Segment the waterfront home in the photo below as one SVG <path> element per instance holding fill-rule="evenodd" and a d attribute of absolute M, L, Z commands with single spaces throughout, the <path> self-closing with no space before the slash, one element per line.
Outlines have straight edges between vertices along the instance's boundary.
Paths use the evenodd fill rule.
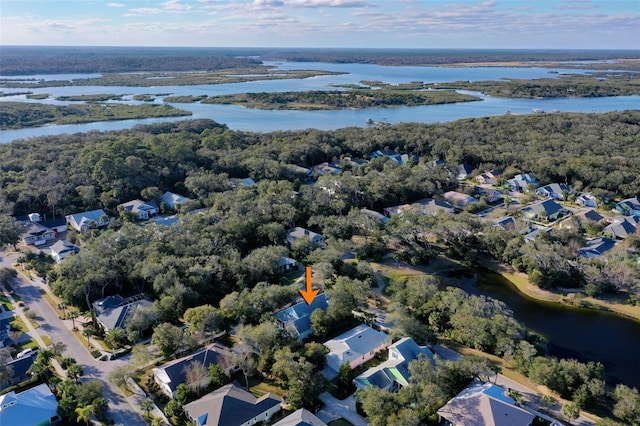
<path fill-rule="evenodd" d="M 77 231 L 83 233 L 89 229 L 107 226 L 111 220 L 101 208 L 97 210 L 83 212 L 65 216 L 66 223 Z"/>
<path fill-rule="evenodd" d="M 388 346 L 388 336 L 384 333 L 376 330 L 366 325 L 360 325 L 345 333 L 324 343 L 329 350 L 327 357 L 327 367 L 337 372 L 342 364 L 348 363 L 351 368 L 355 368 L 369 360 L 378 352 Z"/>
<path fill-rule="evenodd" d="M 474 425 L 497 426 L 530 426 L 536 417 L 528 411 L 518 406 L 515 400 L 508 396 L 502 388 L 492 384 L 475 381 L 437 411 L 438 415 L 448 421 L 450 425 Z"/>
<path fill-rule="evenodd" d="M 269 421 L 274 414 L 281 410 L 281 400 L 269 392 L 258 399 L 235 382 L 224 386 L 184 406 L 184 410 L 188 418 L 197 426 L 248 426 Z"/>
<path fill-rule="evenodd" d="M 388 347 L 389 352 L 387 361 L 366 371 L 354 379 L 355 385 L 361 389 L 371 386 L 376 386 L 384 390 L 396 391 L 402 386 L 407 386 L 409 383 L 410 373 L 408 367 L 409 363 L 421 356 L 426 357 L 434 363 L 434 354 L 425 346 L 419 346 L 411 337 L 405 337 Z"/>
<path fill-rule="evenodd" d="M 411 163 L 415 163 L 418 161 L 418 157 L 414 155 L 397 153 L 397 152 L 389 150 L 377 150 L 369 155 L 369 159 L 374 159 L 382 157 L 385 157 L 393 161 L 402 166 Z"/>

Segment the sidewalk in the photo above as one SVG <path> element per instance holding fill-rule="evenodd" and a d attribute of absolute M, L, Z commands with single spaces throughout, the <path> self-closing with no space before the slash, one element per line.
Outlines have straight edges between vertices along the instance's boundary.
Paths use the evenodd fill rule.
<path fill-rule="evenodd" d="M 11 303 L 15 307 L 13 312 L 21 319 L 29 330 L 29 334 L 38 344 L 40 348 L 44 349 L 48 347 L 30 321 L 24 313 L 24 308 L 18 305 L 16 301 L 8 291 L 4 292 Z M 66 373 L 54 357 L 51 362 L 55 369 L 57 374 L 66 379 Z"/>

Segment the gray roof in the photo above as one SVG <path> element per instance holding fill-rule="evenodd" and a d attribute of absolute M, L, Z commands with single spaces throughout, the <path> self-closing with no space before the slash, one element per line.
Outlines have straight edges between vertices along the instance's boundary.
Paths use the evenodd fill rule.
<path fill-rule="evenodd" d="M 311 324 L 310 317 L 311 313 L 317 309 L 327 310 L 328 305 L 325 293 L 319 293 L 309 306 L 304 300 L 288 308 L 276 313 L 276 318 L 283 323 L 292 325 L 299 334 L 303 334 L 311 329 Z"/>
<path fill-rule="evenodd" d="M 271 426 L 328 426 L 323 422 L 317 417 L 309 411 L 303 408 L 298 410 L 276 423 Z"/>
<path fill-rule="evenodd" d="M 221 364 L 223 361 L 226 362 L 226 356 L 223 354 L 217 351 L 212 347 L 208 347 L 157 368 L 159 370 L 163 370 L 169 380 L 167 384 L 173 393 L 176 390 L 179 384 L 186 383 L 186 368 L 196 362 L 198 362 L 207 368 L 213 364 Z"/>
<path fill-rule="evenodd" d="M 129 297 L 131 298 L 123 299 L 118 295 L 110 296 L 97 302 L 94 302 L 94 306 L 98 312 L 97 319 L 107 331 L 116 328 L 123 328 L 128 317 L 137 309 L 141 307 L 146 308 L 151 308 L 154 304 L 140 295 Z"/>
<path fill-rule="evenodd" d="M 232 383 L 206 395 L 199 399 L 184 406 L 185 411 L 192 420 L 196 421 L 199 426 L 239 426 L 252 419 L 279 405 L 281 401 L 269 393 L 257 399 L 250 393 L 241 388 L 237 383 Z"/>
<path fill-rule="evenodd" d="M 334 359 L 338 365 L 355 360 L 376 349 L 385 343 L 388 337 L 385 333 L 377 331 L 369 326 L 362 324 L 335 338 L 324 343 L 324 344 L 330 351 L 327 357 L 329 359 Z"/>
<path fill-rule="evenodd" d="M 615 247 L 616 241 L 612 239 L 604 237 L 601 237 L 590 240 L 586 242 L 585 246 L 579 249 L 578 254 L 585 257 L 589 257 L 600 256 Z"/>
<path fill-rule="evenodd" d="M 605 227 L 604 231 L 609 234 L 616 238 L 620 238 L 622 239 L 626 238 L 630 235 L 636 233 L 637 222 L 634 217 L 624 217 L 625 218 L 621 219 L 616 218 L 616 222 L 613 223 Z"/>
<path fill-rule="evenodd" d="M 167 191 L 161 196 L 161 201 L 168 206 L 173 209 L 178 205 L 185 202 L 192 201 L 191 199 L 184 196 Z"/>
<path fill-rule="evenodd" d="M 490 383 L 474 382 L 455 397 L 439 410 L 438 414 L 456 425 L 467 426 L 483 425 L 498 426 L 527 426 L 531 424 L 535 416 L 524 409 L 517 406 L 515 401 L 505 395 L 503 389 Z"/>
<path fill-rule="evenodd" d="M 65 218 L 68 223 L 75 228 L 79 230 L 84 226 L 89 226 L 89 224 L 93 222 L 97 225 L 101 224 L 101 219 L 107 214 L 101 209 L 96 210 L 78 213 L 66 216 Z"/>
<path fill-rule="evenodd" d="M 64 240 L 59 240 L 50 247 L 51 252 L 60 254 L 71 253 L 77 253 L 81 250 L 79 247 L 68 241 Z"/>
<path fill-rule="evenodd" d="M 548 216 L 552 216 L 562 210 L 563 208 L 562 206 L 552 199 L 547 199 L 547 200 L 527 206 L 521 210 L 526 213 L 531 213 L 536 216 L 540 216 L 543 212 Z"/>

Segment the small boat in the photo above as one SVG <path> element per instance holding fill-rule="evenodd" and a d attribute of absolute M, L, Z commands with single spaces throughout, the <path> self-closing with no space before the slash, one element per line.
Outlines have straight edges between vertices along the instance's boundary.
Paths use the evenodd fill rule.
<path fill-rule="evenodd" d="M 370 118 L 369 118 L 364 122 L 369 125 L 375 124 L 374 123 L 374 121 Z"/>
<path fill-rule="evenodd" d="M 532 110 L 534 111 L 532 112 L 537 113 L 544 113 L 544 110 L 536 108 Z"/>

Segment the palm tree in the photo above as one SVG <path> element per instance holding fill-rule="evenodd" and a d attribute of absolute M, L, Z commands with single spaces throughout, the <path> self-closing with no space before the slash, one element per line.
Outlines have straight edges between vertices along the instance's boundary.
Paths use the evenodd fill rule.
<path fill-rule="evenodd" d="M 125 331 L 120 328 L 113 328 L 107 332 L 105 337 L 105 341 L 109 346 L 115 350 L 119 345 L 119 343 L 123 340 L 125 336 Z"/>
<path fill-rule="evenodd" d="M 68 377 L 72 379 L 77 382 L 79 377 L 83 375 L 84 375 L 84 371 L 81 365 L 77 364 L 73 364 L 68 367 L 66 372 Z"/>
<path fill-rule="evenodd" d="M 47 348 L 48 349 L 41 349 L 38 353 L 36 360 L 36 361 L 48 366 L 50 362 L 55 356 L 55 352 L 51 349 Z"/>
<path fill-rule="evenodd" d="M 146 415 L 149 416 L 149 413 L 153 407 L 154 404 L 152 400 L 148 398 L 141 402 L 141 409 L 145 411 Z"/>
<path fill-rule="evenodd" d="M 69 311 L 67 315 L 67 318 L 72 320 L 73 328 L 75 330 L 77 329 L 75 323 L 75 319 L 81 314 L 76 310 L 72 310 L 74 311 Z"/>
<path fill-rule="evenodd" d="M 93 333 L 93 330 L 90 328 L 86 328 L 82 331 L 83 337 L 84 335 L 87 339 L 87 345 L 89 348 L 90 344 L 90 337 Z"/>
<path fill-rule="evenodd" d="M 83 422 L 87 425 L 89 425 L 91 421 L 91 417 L 95 414 L 95 410 L 93 405 L 89 405 L 82 407 L 78 407 L 74 410 L 77 415 L 77 421 L 79 422 Z"/>

